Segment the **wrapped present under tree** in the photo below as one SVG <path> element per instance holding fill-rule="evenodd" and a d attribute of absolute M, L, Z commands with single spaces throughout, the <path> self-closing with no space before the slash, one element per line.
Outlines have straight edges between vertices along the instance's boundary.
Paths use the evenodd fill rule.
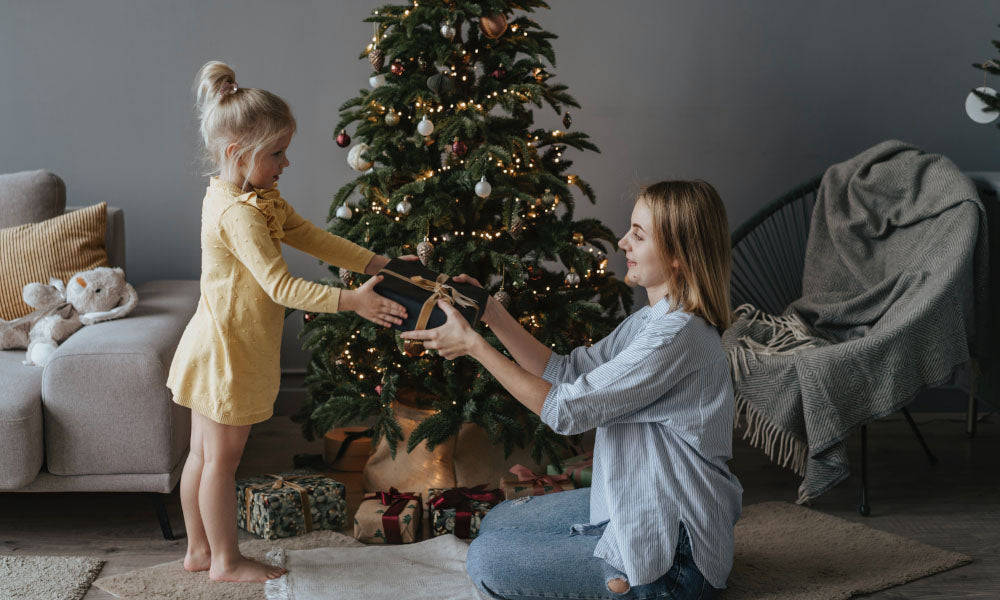
<path fill-rule="evenodd" d="M 457 537 L 465 539 L 475 538 L 478 534 L 482 519 L 489 510 L 503 499 L 501 489 L 486 490 L 486 484 L 481 484 L 472 488 L 432 488 L 428 490 L 428 506 L 430 517 L 430 536 L 453 534 Z"/>
<path fill-rule="evenodd" d="M 367 543 L 397 544 L 414 542 L 419 540 L 422 515 L 422 500 L 419 494 L 408 492 L 402 493 L 392 487 L 388 492 L 380 491 L 365 497 L 359 507 L 354 520 L 354 537 L 360 541 Z"/>
<path fill-rule="evenodd" d="M 516 480 L 502 479 L 500 485 L 504 494 L 504 498 L 508 500 L 525 496 L 536 496 L 576 489 L 570 478 L 563 475 L 540 475 L 536 474 L 526 467 L 518 464 L 511 467 L 510 472 L 517 476 Z"/>
<path fill-rule="evenodd" d="M 285 538 L 303 534 L 313 530 L 339 530 L 344 526 L 346 506 L 344 485 L 325 475 L 300 471 L 261 475 L 236 481 L 237 503 L 237 522 L 238 526 L 265 539 Z"/>
<path fill-rule="evenodd" d="M 564 475 L 570 478 L 577 487 L 590 487 L 592 482 L 593 452 L 587 452 L 587 453 L 567 459 L 563 463 L 563 467 L 561 471 L 557 465 L 551 464 L 547 466 L 547 475 Z"/>

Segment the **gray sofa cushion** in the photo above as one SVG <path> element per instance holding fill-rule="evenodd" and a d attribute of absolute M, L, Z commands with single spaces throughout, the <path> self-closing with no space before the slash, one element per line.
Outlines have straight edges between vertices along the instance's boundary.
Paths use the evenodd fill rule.
<path fill-rule="evenodd" d="M 50 473 L 60 475 L 150 473 L 169 472 L 186 450 L 190 432 L 190 412 L 174 403 L 165 383 L 170 363 L 183 330 L 193 314 L 199 298 L 199 281 L 164 281 L 148 282 L 137 287 L 139 305 L 125 318 L 84 327 L 65 341 L 54 354 L 42 375 L 42 401 L 44 417 L 46 463 Z"/>
<path fill-rule="evenodd" d="M 42 371 L 36 367 L 23 365 L 24 350 L 0 351 L 0 379 L 3 383 L 3 389 L 0 393 L 0 490 L 15 489 L 35 480 L 43 461 L 43 449 L 41 387 Z"/>
<path fill-rule="evenodd" d="M 0 228 L 4 228 L 37 222 L 58 216 L 63 214 L 66 206 L 66 196 L 65 183 L 57 176 L 49 171 L 39 170 L 0 175 Z"/>

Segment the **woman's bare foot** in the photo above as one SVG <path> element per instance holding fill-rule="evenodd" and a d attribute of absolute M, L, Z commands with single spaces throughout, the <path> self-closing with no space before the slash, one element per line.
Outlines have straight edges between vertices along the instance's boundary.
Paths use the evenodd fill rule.
<path fill-rule="evenodd" d="M 210 550 L 206 548 L 202 550 L 197 550 L 189 548 L 185 557 L 183 565 L 185 570 L 192 572 L 196 572 L 209 570 L 211 565 L 211 559 Z"/>
<path fill-rule="evenodd" d="M 209 570 L 209 578 L 215 581 L 244 582 L 261 582 L 279 577 L 288 571 L 284 568 L 265 564 L 240 556 L 236 561 L 228 565 L 218 564 L 214 561 Z"/>

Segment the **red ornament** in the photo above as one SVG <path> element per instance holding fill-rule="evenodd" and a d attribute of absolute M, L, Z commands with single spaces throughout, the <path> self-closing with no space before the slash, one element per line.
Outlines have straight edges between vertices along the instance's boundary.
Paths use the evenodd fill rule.
<path fill-rule="evenodd" d="M 342 130 L 336 137 L 336 142 L 339 147 L 347 147 L 351 142 L 351 138 L 346 132 L 346 130 Z"/>
<path fill-rule="evenodd" d="M 375 387 L 375 390 L 378 395 L 381 395 L 382 391 L 382 385 L 380 384 Z"/>
<path fill-rule="evenodd" d="M 390 69 L 391 73 L 395 75 L 400 76 L 405 72 L 405 67 L 403 63 L 398 59 L 391 64 Z"/>
<path fill-rule="evenodd" d="M 501 66 L 499 66 L 491 72 L 490 76 L 496 80 L 501 80 L 505 78 L 508 72 Z"/>
<path fill-rule="evenodd" d="M 314 320 L 316 316 L 314 313 L 308 313 L 308 312 L 304 314 L 304 321 L 306 322 L 310 322 Z"/>
<path fill-rule="evenodd" d="M 456 137 L 453 141 L 452 146 L 452 151 L 455 155 L 460 157 L 465 155 L 468 150 L 467 144 Z"/>

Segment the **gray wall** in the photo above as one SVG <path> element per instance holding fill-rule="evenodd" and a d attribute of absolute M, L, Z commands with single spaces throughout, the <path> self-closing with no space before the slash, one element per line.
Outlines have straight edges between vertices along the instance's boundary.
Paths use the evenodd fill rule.
<path fill-rule="evenodd" d="M 573 128 L 589 132 L 603 153 L 580 156 L 574 170 L 595 185 L 599 205 L 580 204 L 579 216 L 597 216 L 617 231 L 624 231 L 636 184 L 671 177 L 701 177 L 715 184 L 725 199 L 733 228 L 769 200 L 828 166 L 886 138 L 900 138 L 948 156 L 966 170 L 1000 170 L 1000 131 L 968 120 L 963 107 L 967 92 L 983 80 L 969 65 L 998 55 L 988 42 L 999 37 L 1000 7 L 995 0 L 860 0 L 658 1 L 552 0 L 553 9 L 536 15 L 542 26 L 558 34 L 556 75 L 585 107 L 575 112 Z M 360 22 L 379 2 L 272 1 L 0 0 L 0 173 L 47 167 L 66 179 L 70 204 L 89 204 L 103 200 L 126 209 L 129 278 L 133 281 L 198 277 L 200 204 L 206 180 L 200 173 L 191 87 L 196 70 L 209 58 L 232 63 L 240 84 L 273 90 L 290 101 L 301 127 L 290 149 L 291 167 L 282 179 L 282 193 L 304 215 L 322 225 L 334 190 L 353 175 L 345 163 L 346 152 L 330 141 L 339 105 L 367 85 L 368 63 L 355 57 L 371 35 L 371 25 Z M 284 368 L 303 368 L 307 355 L 298 348 L 297 325 L 286 331 L 283 349 Z M 327 274 L 312 258 L 286 250 L 291 271 L 312 279 Z M 538 122 L 560 128 L 556 116 L 545 113 Z M 621 274 L 624 260 L 616 255 L 611 264 Z"/>

